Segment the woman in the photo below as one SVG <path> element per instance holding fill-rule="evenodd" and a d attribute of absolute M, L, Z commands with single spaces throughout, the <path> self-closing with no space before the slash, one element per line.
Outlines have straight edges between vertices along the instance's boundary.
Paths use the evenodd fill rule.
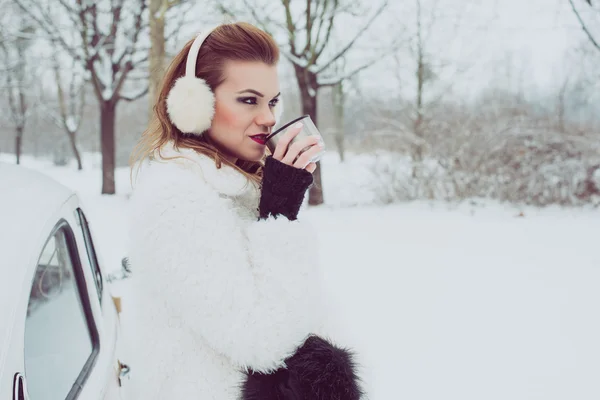
<path fill-rule="evenodd" d="M 272 155 L 267 157 L 263 139 L 275 125 L 280 92 L 277 74 L 278 49 L 271 36 L 247 23 L 219 25 L 186 44 L 168 68 L 155 104 L 153 119 L 132 156 L 135 183 L 131 203 L 131 260 L 135 273 L 138 308 L 136 328 L 138 399 L 232 399 L 262 397 L 259 378 L 278 376 L 278 384 L 296 386 L 286 372 L 286 361 L 308 347 L 307 337 L 318 331 L 321 323 L 316 236 L 297 215 L 316 166 L 308 161 L 321 149 L 315 138 L 310 137 L 288 146 L 301 127 L 287 130 Z"/>

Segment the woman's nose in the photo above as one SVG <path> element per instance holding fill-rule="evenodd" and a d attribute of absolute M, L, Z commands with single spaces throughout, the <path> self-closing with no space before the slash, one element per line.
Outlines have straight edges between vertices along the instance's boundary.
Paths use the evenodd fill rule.
<path fill-rule="evenodd" d="M 274 113 L 272 108 L 270 107 L 264 107 L 266 108 L 261 108 L 260 114 L 256 117 L 256 124 L 260 126 L 266 126 L 271 127 L 275 125 L 276 121 Z"/>

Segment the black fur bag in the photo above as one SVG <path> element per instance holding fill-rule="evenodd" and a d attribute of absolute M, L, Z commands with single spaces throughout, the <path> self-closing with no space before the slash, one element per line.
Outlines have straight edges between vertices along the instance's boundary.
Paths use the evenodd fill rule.
<path fill-rule="evenodd" d="M 317 336 L 311 335 L 294 355 L 285 360 L 287 368 L 282 368 L 270 374 L 259 373 L 251 371 L 247 372 L 245 381 L 242 388 L 242 400 L 359 400 L 362 394 L 352 353 L 346 349 L 340 348 Z"/>

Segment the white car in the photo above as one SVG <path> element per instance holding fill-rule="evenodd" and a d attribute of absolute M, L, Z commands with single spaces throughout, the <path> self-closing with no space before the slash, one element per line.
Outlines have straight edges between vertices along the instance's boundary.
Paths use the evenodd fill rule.
<path fill-rule="evenodd" d="M 130 369 L 118 353 L 120 336 L 119 303 L 110 294 L 102 267 L 99 263 L 87 220 L 79 198 L 74 192 L 43 174 L 22 167 L 0 163 L 0 327 L 0 399 L 24 400 L 105 399 L 125 399 L 122 384 Z"/>

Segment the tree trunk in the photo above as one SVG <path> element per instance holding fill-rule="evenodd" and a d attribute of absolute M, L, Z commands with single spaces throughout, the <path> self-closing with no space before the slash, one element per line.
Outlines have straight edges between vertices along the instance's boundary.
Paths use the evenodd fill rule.
<path fill-rule="evenodd" d="M 342 130 L 338 129 L 336 132 L 335 137 L 336 146 L 338 150 L 338 153 L 340 158 L 340 162 L 343 163 L 345 162 L 344 132 Z"/>
<path fill-rule="evenodd" d="M 153 108 L 164 72 L 165 48 L 165 22 L 164 17 L 160 11 L 165 0 L 150 0 L 149 8 L 150 12 L 149 22 L 151 43 L 149 53 L 149 113 L 148 117 L 152 119 Z"/>
<path fill-rule="evenodd" d="M 569 83 L 568 77 L 563 83 L 559 91 L 558 98 L 557 110 L 558 122 L 558 128 L 560 133 L 566 133 L 565 119 L 566 109 L 566 94 Z"/>
<path fill-rule="evenodd" d="M 345 159 L 345 145 L 344 141 L 345 137 L 344 124 L 344 102 L 345 98 L 344 94 L 343 83 L 341 82 L 333 88 L 333 102 L 335 117 L 336 129 L 335 138 L 336 144 L 340 158 L 340 161 L 343 163 Z"/>
<path fill-rule="evenodd" d="M 317 90 L 318 92 L 317 76 L 303 68 L 296 65 L 294 65 L 296 75 L 299 86 L 301 97 L 303 114 L 311 117 L 316 126 L 318 126 L 317 111 Z M 309 190 L 309 196 L 308 205 L 319 205 L 324 203 L 323 189 L 321 175 L 321 163 L 317 161 L 317 167 L 313 174 L 314 183 Z"/>
<path fill-rule="evenodd" d="M 412 152 L 413 161 L 412 174 L 413 179 L 418 179 L 418 169 L 423 159 L 423 146 L 420 140 L 423 139 L 422 125 L 423 119 L 423 93 L 425 77 L 425 65 L 423 44 L 422 35 L 421 4 L 420 0 L 416 0 L 417 10 L 417 63 L 417 69 L 416 74 L 417 82 L 416 105 L 416 116 L 413 125 L 413 132 L 417 139 Z"/>
<path fill-rule="evenodd" d="M 82 166 L 81 157 L 76 145 L 75 137 L 75 133 L 73 132 L 68 132 L 68 135 L 70 143 L 71 148 L 74 156 L 75 156 L 77 162 L 78 168 L 79 172 L 80 171 L 82 170 Z"/>
<path fill-rule="evenodd" d="M 309 194 L 308 205 L 319 205 L 324 203 L 323 189 L 322 180 L 321 165 L 320 161 L 316 163 L 316 168 L 313 173 L 314 183 L 309 190 Z M 308 97 L 312 100 L 305 103 L 303 100 L 303 113 L 311 116 L 311 118 L 317 126 L 317 100 L 316 96 L 312 97 Z"/>
<path fill-rule="evenodd" d="M 414 133 L 419 139 L 423 138 L 422 124 L 423 122 L 423 93 L 425 81 L 425 65 L 422 50 L 422 46 L 419 45 L 417 65 L 417 82 L 416 105 L 416 116 L 413 127 Z M 421 143 L 417 143 L 413 156 L 416 162 L 421 162 L 423 158 L 423 149 Z"/>
<path fill-rule="evenodd" d="M 20 164 L 20 160 L 22 152 L 22 143 L 23 127 L 21 126 L 17 126 L 16 129 L 15 147 L 16 163 L 18 165 Z"/>
<path fill-rule="evenodd" d="M 115 146 L 115 129 L 116 107 L 117 103 L 114 101 L 104 101 L 101 105 L 100 126 L 101 124 L 101 141 L 102 163 L 102 194 L 115 194 L 115 181 L 114 177 L 116 153 Z"/>

